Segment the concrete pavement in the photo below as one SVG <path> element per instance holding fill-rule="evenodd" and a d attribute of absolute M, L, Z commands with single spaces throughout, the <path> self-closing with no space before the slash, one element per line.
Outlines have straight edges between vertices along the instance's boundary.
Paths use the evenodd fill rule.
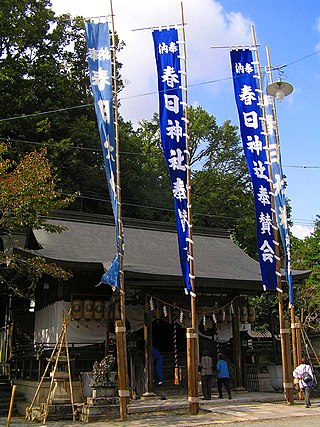
<path fill-rule="evenodd" d="M 242 422 L 246 425 L 254 421 L 271 420 L 284 420 L 285 418 L 311 416 L 320 417 L 320 398 L 311 399 L 312 403 L 311 408 L 305 408 L 303 402 L 295 401 L 294 405 L 288 405 L 285 401 L 282 393 L 265 393 L 253 392 L 251 393 L 234 393 L 233 400 L 223 399 L 218 399 L 216 395 L 209 401 L 200 400 L 200 413 L 195 416 L 188 416 L 187 396 L 171 396 L 164 400 L 144 400 L 130 401 L 128 408 L 128 420 L 123 423 L 119 420 L 109 420 L 89 423 L 88 426 L 101 427 L 118 427 L 122 424 L 129 427 L 145 427 L 154 426 L 161 427 L 166 426 L 189 427 L 232 424 Z M 50 427 L 78 427 L 85 424 L 78 421 L 47 421 L 47 423 L 38 425 Z M 22 417 L 12 417 L 9 427 L 19 427 L 39 424 L 28 422 Z M 0 427 L 6 426 L 7 419 L 3 416 L 0 420 Z"/>

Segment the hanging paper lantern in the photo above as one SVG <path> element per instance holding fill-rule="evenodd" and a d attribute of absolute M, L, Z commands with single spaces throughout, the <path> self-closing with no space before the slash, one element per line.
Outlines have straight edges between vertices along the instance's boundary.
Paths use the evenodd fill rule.
<path fill-rule="evenodd" d="M 95 300 L 94 303 L 94 319 L 97 320 L 101 320 L 103 317 L 103 301 L 99 300 Z"/>
<path fill-rule="evenodd" d="M 254 322 L 256 318 L 255 307 L 253 305 L 249 305 L 247 306 L 248 316 L 248 320 L 246 320 L 250 323 L 253 323 Z"/>
<path fill-rule="evenodd" d="M 240 322 L 244 323 L 247 322 L 248 318 L 248 312 L 247 307 L 246 305 L 242 305 L 240 308 Z"/>
<path fill-rule="evenodd" d="M 94 304 L 93 300 L 89 299 L 85 299 L 87 300 L 84 300 L 83 311 L 83 316 L 86 320 L 90 320 L 93 318 L 94 314 Z"/>
<path fill-rule="evenodd" d="M 72 318 L 76 320 L 80 320 L 82 318 L 83 314 L 83 301 L 79 299 L 74 299 L 71 304 L 71 308 Z"/>

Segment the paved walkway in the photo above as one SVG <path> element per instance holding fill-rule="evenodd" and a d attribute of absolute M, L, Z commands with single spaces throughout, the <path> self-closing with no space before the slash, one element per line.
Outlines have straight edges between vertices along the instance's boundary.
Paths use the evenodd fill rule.
<path fill-rule="evenodd" d="M 291 417 L 311 416 L 320 417 L 320 398 L 312 399 L 312 407 L 307 409 L 301 401 L 295 401 L 295 405 L 288 405 L 284 400 L 282 393 L 234 393 L 233 400 L 219 399 L 215 396 L 209 401 L 200 400 L 200 413 L 195 416 L 189 416 L 187 408 L 187 397 L 171 396 L 166 400 L 145 400 L 131 401 L 128 407 L 128 420 L 123 424 L 127 427 L 150 427 L 155 426 L 159 427 L 170 426 L 181 427 L 214 426 L 243 422 L 246 426 L 249 422 L 273 419 L 278 420 Z M 10 427 L 34 426 L 35 425 L 51 427 L 79 427 L 85 425 L 80 421 L 48 421 L 45 425 L 37 423 L 30 423 L 21 417 L 12 417 Z M 118 427 L 123 423 L 119 420 L 91 422 L 87 426 L 102 427 Z M 0 426 L 6 426 L 7 418 L 3 417 L 0 420 Z"/>

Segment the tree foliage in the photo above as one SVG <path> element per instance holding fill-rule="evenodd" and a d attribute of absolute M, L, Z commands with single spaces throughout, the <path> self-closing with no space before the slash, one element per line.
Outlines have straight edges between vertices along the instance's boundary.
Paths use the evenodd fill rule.
<path fill-rule="evenodd" d="M 80 197 L 69 207 L 78 210 L 111 214 L 102 155 L 90 89 L 87 67 L 85 34 L 81 17 L 73 19 L 69 15 L 55 16 L 48 0 L 17 0 L 13 3 L 7 0 L 0 4 L 0 89 L 4 95 L 0 108 L 0 117 L 7 120 L 0 121 L 0 138 L 14 141 L 9 158 L 17 160 L 25 153 L 32 151 L 30 142 L 46 147 L 49 160 L 54 166 L 59 177 L 59 188 L 68 195 L 78 190 Z M 237 129 L 227 120 L 220 127 L 213 116 L 200 107 L 189 107 L 189 150 L 191 155 L 193 216 L 195 224 L 233 229 L 235 240 L 251 255 L 256 255 L 254 210 L 249 177 Z M 174 221 L 173 201 L 168 174 L 161 148 L 158 118 L 156 114 L 151 121 L 143 120 L 137 130 L 121 118 L 119 123 L 122 196 L 124 216 L 165 221 Z M 121 91 L 121 64 L 118 63 L 118 86 Z M 125 45 L 117 39 L 118 50 Z M 55 113 L 41 114 L 46 111 Z"/>
<path fill-rule="evenodd" d="M 301 270 L 310 270 L 312 271 L 310 275 L 303 286 L 296 287 L 295 292 L 296 305 L 305 322 L 306 326 L 313 330 L 320 331 L 320 319 L 319 315 L 320 303 L 320 216 L 317 216 L 313 233 L 309 236 L 301 240 L 297 238 L 292 238 L 292 264 L 293 268 Z"/>
<path fill-rule="evenodd" d="M 23 157 L 18 164 L 6 158 L 7 146 L 0 143 L 0 231 L 2 247 L 0 254 L 0 292 L 22 293 L 29 294 L 34 288 L 39 279 L 46 275 L 61 279 L 67 279 L 71 275 L 54 264 L 49 264 L 42 258 L 34 258 L 13 253 L 13 247 L 18 245 L 16 238 L 17 232 L 21 232 L 30 228 L 38 229 L 42 228 L 50 232 L 59 232 L 63 230 L 46 223 L 45 218 L 52 210 L 61 209 L 67 206 L 75 197 L 63 198 L 60 191 L 57 191 L 55 182 L 56 177 L 46 156 L 45 149 L 38 152 L 32 152 Z"/>

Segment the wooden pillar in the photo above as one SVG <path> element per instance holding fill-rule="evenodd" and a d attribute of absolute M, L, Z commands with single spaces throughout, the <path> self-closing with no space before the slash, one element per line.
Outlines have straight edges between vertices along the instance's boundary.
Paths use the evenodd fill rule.
<path fill-rule="evenodd" d="M 197 415 L 199 411 L 198 383 L 198 365 L 195 365 L 195 361 L 197 361 L 198 357 L 197 334 L 195 328 L 187 328 L 187 334 L 186 332 L 187 342 L 187 354 L 188 376 L 188 395 L 189 415 Z"/>
<path fill-rule="evenodd" d="M 145 303 L 144 322 L 144 330 L 145 352 L 145 393 L 143 394 L 143 398 L 154 397 L 155 395 L 153 391 L 153 367 L 152 344 L 153 340 L 152 335 L 152 314 L 149 308 L 148 302 L 146 297 Z"/>
<path fill-rule="evenodd" d="M 239 321 L 240 318 L 238 301 L 236 299 L 233 304 L 232 328 L 233 338 L 233 352 L 235 367 L 235 388 L 239 390 L 244 389 L 243 373 L 242 366 L 242 354 L 240 334 Z"/>
<path fill-rule="evenodd" d="M 300 365 L 301 363 L 302 358 L 301 343 L 301 325 L 299 317 L 296 316 L 295 318 L 296 328 L 296 337 L 297 357 L 297 365 Z M 298 394 L 298 400 L 304 400 L 304 394 L 303 390 L 299 389 Z M 294 369 L 296 367 L 295 365 Z"/>
<path fill-rule="evenodd" d="M 294 305 L 291 305 L 290 307 L 291 323 L 291 328 L 292 346 L 293 364 L 294 368 L 298 366 L 298 358 L 297 339 L 297 325 L 295 321 L 296 320 L 295 317 Z"/>
<path fill-rule="evenodd" d="M 196 304 L 195 279 L 194 259 L 192 229 L 192 212 L 191 189 L 191 179 L 190 156 L 189 144 L 188 125 L 188 118 L 187 73 L 187 53 L 186 48 L 185 25 L 183 2 L 181 1 L 182 38 L 183 42 L 181 46 L 183 52 L 182 57 L 183 71 L 182 69 L 181 80 L 184 97 L 184 121 L 186 140 L 186 172 L 187 206 L 188 228 L 188 259 L 190 270 L 189 276 L 192 290 L 190 294 L 191 315 L 192 327 L 189 334 L 187 331 L 187 350 L 188 381 L 189 415 L 197 415 L 199 411 L 198 384 L 198 328 Z"/>
<path fill-rule="evenodd" d="M 295 317 L 296 329 L 296 337 L 297 355 L 297 363 L 298 365 L 301 364 L 302 355 L 301 346 L 301 325 L 300 320 L 298 316 Z"/>
<path fill-rule="evenodd" d="M 279 359 L 276 342 L 275 333 L 274 316 L 272 311 L 272 307 L 270 307 L 270 301 L 268 298 L 269 311 L 270 319 L 270 323 L 272 339 L 272 346 L 273 350 L 274 362 L 277 366 L 278 365 L 280 364 Z"/>
<path fill-rule="evenodd" d="M 128 386 L 127 362 L 126 345 L 126 329 L 123 324 L 122 320 L 116 320 L 115 325 L 116 338 L 117 350 L 118 374 L 118 387 L 120 407 L 120 416 L 121 420 L 127 420 L 127 407 L 129 395 Z"/>
<path fill-rule="evenodd" d="M 289 322 L 283 319 L 283 297 L 281 292 L 278 292 L 279 305 L 280 329 L 282 354 L 283 376 L 283 383 L 284 393 L 286 400 L 288 404 L 293 404 L 294 402 L 293 384 L 292 371 L 293 371 L 292 367 L 290 347 L 290 333 Z"/>
<path fill-rule="evenodd" d="M 14 399 L 17 385 L 13 385 L 12 390 L 11 396 L 9 409 L 8 414 L 7 420 L 6 427 L 9 427 L 10 425 L 10 424 L 12 413 L 14 403 Z"/>
<path fill-rule="evenodd" d="M 109 352 L 109 346 L 110 328 L 110 309 L 109 305 L 105 304 L 104 306 L 105 314 L 106 325 L 105 334 L 105 346 L 104 348 L 105 356 L 107 356 Z"/>

